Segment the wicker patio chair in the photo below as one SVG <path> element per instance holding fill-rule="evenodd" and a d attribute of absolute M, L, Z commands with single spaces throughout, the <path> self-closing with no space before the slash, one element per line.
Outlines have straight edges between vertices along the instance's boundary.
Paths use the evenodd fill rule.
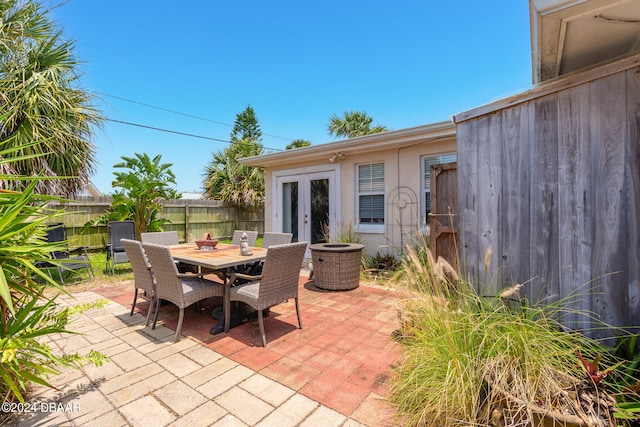
<path fill-rule="evenodd" d="M 134 296 L 130 314 L 133 315 L 139 293 L 139 289 L 143 291 L 142 297 L 149 300 L 149 308 L 147 314 L 145 326 L 149 324 L 150 315 L 157 303 L 155 296 L 156 292 L 156 286 L 151 267 L 141 243 L 139 241 L 128 239 L 121 239 L 121 243 L 127 255 L 133 271 L 134 277 Z"/>
<path fill-rule="evenodd" d="M 257 280 L 252 282 L 231 287 L 230 292 L 230 301 L 240 301 L 246 303 L 257 311 L 259 325 L 263 346 L 266 346 L 266 338 L 264 328 L 263 310 L 284 302 L 290 298 L 294 298 L 299 326 L 302 330 L 298 299 L 298 284 L 302 263 L 307 246 L 307 241 L 287 244 L 270 246 L 268 250 L 261 276 L 236 275 L 248 280 Z M 225 325 L 230 323 L 230 313 L 225 313 Z"/>
<path fill-rule="evenodd" d="M 180 243 L 177 231 L 168 231 L 164 232 L 149 232 L 141 233 L 141 243 L 149 243 L 161 245 L 166 246 L 178 245 Z M 176 261 L 176 265 L 180 273 L 184 273 L 188 272 L 197 273 L 198 271 L 197 267 L 179 262 Z"/>
<path fill-rule="evenodd" d="M 292 233 L 269 232 L 265 232 L 263 236 L 262 245 L 263 248 L 269 248 L 270 246 L 291 243 L 293 235 Z"/>
<path fill-rule="evenodd" d="M 263 236 L 262 247 L 267 249 L 271 246 L 291 243 L 293 235 L 292 233 L 269 232 L 265 232 Z M 251 275 L 255 276 L 261 274 L 264 263 L 264 261 L 260 261 L 246 267 L 246 271 L 242 272 L 242 273 Z M 238 279 L 240 284 L 246 282 L 241 279 Z"/>
<path fill-rule="evenodd" d="M 222 284 L 205 279 L 198 275 L 179 273 L 169 248 L 162 245 L 143 243 L 142 247 L 146 253 L 156 280 L 156 299 L 169 301 L 179 308 L 179 318 L 174 342 L 178 341 L 184 317 L 184 309 L 193 304 L 211 297 L 224 297 L 224 288 Z M 156 304 L 153 327 L 155 329 L 161 304 Z"/>
<path fill-rule="evenodd" d="M 179 239 L 177 231 L 167 231 L 165 232 L 149 232 L 141 233 L 141 243 L 149 243 L 168 246 L 180 244 Z"/>
<path fill-rule="evenodd" d="M 106 247 L 106 269 L 113 275 L 115 272 L 115 264 L 130 262 L 129 261 L 128 257 L 121 243 L 121 239 L 135 239 L 135 221 L 127 220 L 129 221 L 109 221 L 107 226 L 108 234 L 108 243 Z"/>
<path fill-rule="evenodd" d="M 235 230 L 232 239 L 232 244 L 235 245 L 240 245 L 242 234 L 242 233 L 247 232 L 249 246 L 255 246 L 255 244 L 257 239 L 258 233 L 257 231 L 253 231 Z"/>

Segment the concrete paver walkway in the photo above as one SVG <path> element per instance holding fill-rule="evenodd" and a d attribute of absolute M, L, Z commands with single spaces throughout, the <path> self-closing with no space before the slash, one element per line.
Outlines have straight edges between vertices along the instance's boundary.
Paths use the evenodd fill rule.
<path fill-rule="evenodd" d="M 163 307 L 159 317 L 163 323 L 154 330 L 145 326 L 146 306 L 129 317 L 133 285 L 98 289 L 58 299 L 63 302 L 76 305 L 106 297 L 110 299 L 104 309 L 94 309 L 77 316 L 70 329 L 84 334 L 59 336 L 53 343 L 66 353 L 99 351 L 107 355 L 111 361 L 100 367 L 85 366 L 80 370 L 68 370 L 50 380 L 57 390 L 37 387 L 30 401 L 34 410 L 20 417 L 20 426 L 272 426 L 395 426 L 392 408 L 385 402 L 392 366 L 400 355 L 399 347 L 389 336 L 397 324 L 393 307 L 393 294 L 374 287 L 361 286 L 355 292 L 323 293 L 301 281 L 301 308 L 304 330 L 295 328 L 293 303 L 276 306 L 265 322 L 268 344 L 267 349 L 261 346 L 256 322 L 249 322 L 232 329 L 229 334 L 208 335 L 208 330 L 216 321 L 187 309 L 181 340 L 173 344 L 176 312 L 169 307 Z"/>

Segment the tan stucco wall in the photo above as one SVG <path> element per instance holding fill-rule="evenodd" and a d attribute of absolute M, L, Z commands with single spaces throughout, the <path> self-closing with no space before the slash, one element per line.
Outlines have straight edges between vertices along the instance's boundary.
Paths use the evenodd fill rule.
<path fill-rule="evenodd" d="M 385 200 L 386 204 L 385 219 L 386 224 L 381 232 L 360 232 L 367 254 L 373 255 L 377 252 L 398 251 L 414 238 L 424 219 L 421 214 L 421 157 L 427 155 L 436 155 L 454 153 L 456 149 L 455 136 L 444 139 L 402 147 L 394 147 L 378 151 L 368 152 L 364 149 L 347 155 L 338 167 L 339 179 L 341 184 L 339 202 L 340 219 L 342 223 L 356 224 L 356 175 L 357 165 L 370 163 L 385 162 Z M 265 190 L 266 194 L 265 211 L 265 231 L 272 231 L 274 206 L 273 181 L 274 172 L 313 166 L 329 162 L 328 158 L 324 158 L 320 161 L 303 163 L 296 162 L 292 155 L 291 162 L 285 166 L 265 168 Z"/>

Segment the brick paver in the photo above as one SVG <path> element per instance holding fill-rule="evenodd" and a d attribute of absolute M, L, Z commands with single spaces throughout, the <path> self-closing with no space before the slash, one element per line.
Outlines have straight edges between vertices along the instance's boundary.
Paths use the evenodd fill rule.
<path fill-rule="evenodd" d="M 392 407 L 383 400 L 388 388 L 386 383 L 400 354 L 397 344 L 388 336 L 395 328 L 396 319 L 389 293 L 373 287 L 338 293 L 311 291 L 301 283 L 301 307 L 304 329 L 297 329 L 293 303 L 277 306 L 266 320 L 268 348 L 262 348 L 256 322 L 249 323 L 215 336 L 202 333 L 208 328 L 202 322 L 216 322 L 205 314 L 185 313 L 191 317 L 183 329 L 183 339 L 173 344 L 175 315 L 169 307 L 163 307 L 156 330 L 145 326 L 146 307 L 144 301 L 131 317 L 128 308 L 114 301 L 130 304 L 132 288 L 89 291 L 59 298 L 59 302 L 76 305 L 101 299 L 100 292 L 111 299 L 104 307 L 77 315 L 69 329 L 82 331 L 84 335 L 61 335 L 51 342 L 52 346 L 66 352 L 86 354 L 92 349 L 105 353 L 111 360 L 100 367 L 86 366 L 79 370 L 65 370 L 50 381 L 57 389 L 34 387 L 29 402 L 52 405 L 50 410 L 23 414 L 18 421 L 17 426 L 186 426 L 310 426 L 371 427 L 401 425 L 394 422 Z M 189 325 L 198 325 L 198 329 L 189 329 Z"/>

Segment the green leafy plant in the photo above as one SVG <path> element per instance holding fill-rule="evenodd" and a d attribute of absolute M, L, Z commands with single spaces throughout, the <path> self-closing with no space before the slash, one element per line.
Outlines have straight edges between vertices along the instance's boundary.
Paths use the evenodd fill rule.
<path fill-rule="evenodd" d="M 38 267 L 38 262 L 49 260 L 49 253 L 59 247 L 55 244 L 45 244 L 44 239 L 44 223 L 57 216 L 60 212 L 52 211 L 46 207 L 48 202 L 57 198 L 33 194 L 36 182 L 31 182 L 24 191 L 18 192 L 0 189 L 0 326 L 6 325 L 8 317 L 15 313 L 14 302 L 17 296 L 26 295 L 38 295 L 40 284 L 35 280 L 37 276 L 50 285 L 58 288 L 58 284 Z"/>
<path fill-rule="evenodd" d="M 48 386 L 47 376 L 59 373 L 61 367 L 74 367 L 79 368 L 83 362 L 90 362 L 99 367 L 107 359 L 104 355 L 92 350 L 86 356 L 82 356 L 77 353 L 58 355 L 45 340 L 39 339 L 48 335 L 60 333 L 74 333 L 66 329 L 70 315 L 93 308 L 100 308 L 105 304 L 104 300 L 81 306 L 60 309 L 56 303 L 57 296 L 41 303 L 42 298 L 36 292 L 29 296 L 25 296 L 16 303 L 17 308 L 14 315 L 10 317 L 0 330 L 0 395 L 4 401 L 11 401 L 16 399 L 24 403 L 24 394 L 30 382 Z"/>
<path fill-rule="evenodd" d="M 618 370 L 620 374 L 619 381 L 624 387 L 636 387 L 640 392 L 640 348 L 639 335 L 623 333 L 618 335 L 615 346 L 610 351 L 617 357 L 624 361 L 622 368 Z"/>
<path fill-rule="evenodd" d="M 613 372 L 605 378 L 605 382 L 607 386 L 616 392 L 617 403 L 617 410 L 615 414 L 617 419 L 626 421 L 633 426 L 640 426 L 640 348 L 639 335 L 622 331 L 618 333 L 615 345 L 613 348 L 608 349 L 613 356 L 620 360 L 619 364 Z"/>
<path fill-rule="evenodd" d="M 57 354 L 46 343 L 48 336 L 55 333 L 71 333 L 66 328 L 71 310 L 59 307 L 55 297 L 45 297 L 45 289 L 54 287 L 58 294 L 65 291 L 41 269 L 44 263 L 55 263 L 48 254 L 59 249 L 63 242 L 52 244 L 44 240 L 46 225 L 64 212 L 48 208 L 51 201 L 65 202 L 59 198 L 36 193 L 74 194 L 90 174 L 94 159 L 94 148 L 90 141 L 90 128 L 102 120 L 89 105 L 90 95 L 74 87 L 76 75 L 71 43 L 63 41 L 61 35 L 36 2 L 9 0 L 0 3 L 3 20 L 0 24 L 0 84 L 3 100 L 0 112 L 0 261 L 0 397 L 3 401 L 24 400 L 24 394 L 31 382 L 47 384 L 46 377 L 60 367 L 76 365 L 82 361 L 102 362 L 105 357 L 93 351 L 87 356 Z M 1 425 L 5 414 L 0 414 Z"/>
<path fill-rule="evenodd" d="M 113 195 L 113 201 L 109 210 L 99 217 L 84 224 L 82 231 L 86 231 L 90 227 L 105 225 L 110 221 L 134 220 L 136 226 L 136 235 L 139 240 L 141 233 L 149 231 L 162 231 L 162 226 L 169 221 L 160 217 L 161 209 L 161 201 L 181 197 L 171 185 L 176 183 L 175 177 L 171 169 L 172 163 L 161 163 L 161 154 L 151 158 L 146 154 L 140 154 L 136 153 L 134 157 L 121 156 L 123 162 L 115 164 L 114 168 L 128 169 L 123 172 L 114 172 L 115 178 L 112 184 L 114 188 L 120 188 Z"/>
<path fill-rule="evenodd" d="M 57 288 L 59 293 L 65 291 L 40 268 L 40 262 L 55 262 L 48 257 L 50 252 L 58 248 L 57 244 L 46 243 L 44 239 L 45 223 L 63 213 L 46 207 L 49 202 L 60 198 L 33 194 L 36 182 L 32 181 L 22 192 L 0 190 L 0 377 L 0 397 L 4 400 L 24 399 L 24 393 L 29 383 L 34 382 L 46 385 L 46 375 L 57 372 L 57 367 L 70 366 L 79 361 L 91 361 L 99 364 L 104 357 L 94 352 L 85 357 L 74 355 L 56 355 L 41 338 L 53 333 L 71 332 L 65 329 L 68 319 L 69 309 L 59 309 L 55 302 L 56 298 L 45 299 L 43 285 Z"/>
<path fill-rule="evenodd" d="M 386 254 L 382 255 L 378 251 L 375 256 L 370 259 L 370 265 L 374 268 L 380 270 L 390 271 L 394 271 L 400 266 L 400 262 L 396 256 L 392 254 Z"/>

